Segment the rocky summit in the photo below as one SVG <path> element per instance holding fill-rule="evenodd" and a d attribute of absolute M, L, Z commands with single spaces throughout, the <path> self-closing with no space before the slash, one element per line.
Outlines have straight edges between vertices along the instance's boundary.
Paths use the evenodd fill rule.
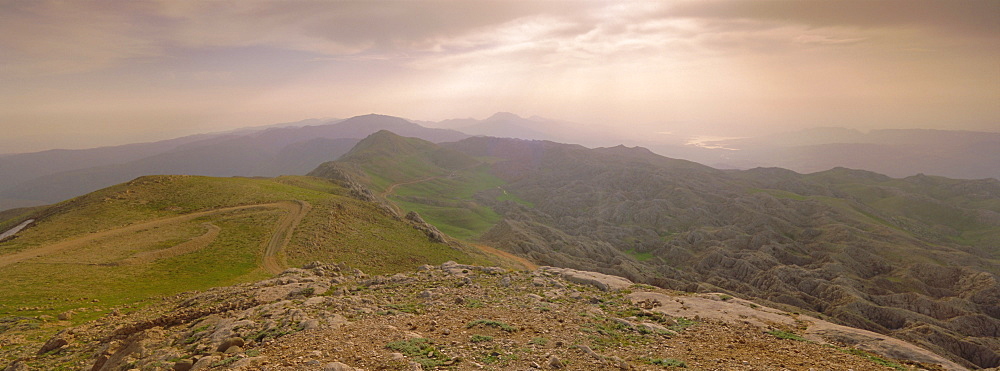
<path fill-rule="evenodd" d="M 7 371 L 43 369 L 122 370 L 449 370 L 659 370 L 679 368 L 722 370 L 863 370 L 896 369 L 959 370 L 964 368 L 917 346 L 872 332 L 841 326 L 810 316 L 780 310 L 720 293 L 691 294 L 635 284 L 622 277 L 562 268 L 545 267 L 529 272 L 448 262 L 437 266 L 425 265 L 410 273 L 370 276 L 345 264 L 316 263 L 286 270 L 272 279 L 169 296 L 160 303 L 129 312 L 125 307 L 99 318 L 64 330 L 27 351 L 7 367 Z M 0 344 L 24 344 L 31 341 L 0 334 Z"/>

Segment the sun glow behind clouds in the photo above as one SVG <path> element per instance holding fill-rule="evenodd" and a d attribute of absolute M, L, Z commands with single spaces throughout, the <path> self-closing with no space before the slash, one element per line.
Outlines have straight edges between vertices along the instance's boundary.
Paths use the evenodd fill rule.
<path fill-rule="evenodd" d="M 69 136 L 52 146 L 85 147 L 313 117 L 347 116 L 373 112 L 431 120 L 459 117 L 485 117 L 499 110 L 603 125 L 605 130 L 632 129 L 638 123 L 685 122 L 687 132 L 728 136 L 820 126 L 867 128 L 917 127 L 999 130 L 1000 75 L 995 68 L 1000 56 L 998 2 L 847 1 L 828 3 L 777 0 L 764 2 L 733 1 L 613 2 L 213 2 L 159 1 L 118 3 L 12 2 L 0 4 L 0 102 L 0 119 L 7 137 L 0 139 L 0 152 L 17 151 L 18 136 L 53 136 L 63 132 L 90 130 L 103 141 L 76 142 Z M 159 134 L 142 136 L 144 126 Z"/>

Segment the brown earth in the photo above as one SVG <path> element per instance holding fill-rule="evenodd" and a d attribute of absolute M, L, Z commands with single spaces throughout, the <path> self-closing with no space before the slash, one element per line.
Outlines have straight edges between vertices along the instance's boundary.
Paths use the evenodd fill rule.
<path fill-rule="evenodd" d="M 797 315 L 730 299 L 711 298 L 639 285 L 607 291 L 565 280 L 575 273 L 545 269 L 524 272 L 447 263 L 436 267 L 426 266 L 414 273 L 369 277 L 344 265 L 309 264 L 306 269 L 289 269 L 274 279 L 167 298 L 163 303 L 129 314 L 113 313 L 95 321 L 64 331 L 49 340 L 39 355 L 23 356 L 11 366 L 26 369 L 64 368 L 101 370 L 173 368 L 259 370 L 412 370 L 416 369 L 491 370 L 561 369 L 572 370 L 664 370 L 673 366 L 709 370 L 825 370 L 944 369 L 940 366 L 860 351 L 841 341 L 802 331 Z M 690 303 L 684 316 L 671 313 L 670 303 Z M 622 279 L 584 271 L 580 275 L 598 281 Z M 771 315 L 792 321 L 770 321 Z"/>

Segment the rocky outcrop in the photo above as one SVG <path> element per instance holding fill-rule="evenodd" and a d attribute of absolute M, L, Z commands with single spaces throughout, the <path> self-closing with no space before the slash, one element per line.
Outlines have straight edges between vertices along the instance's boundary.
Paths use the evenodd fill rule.
<path fill-rule="evenodd" d="M 583 271 L 565 268 L 560 268 L 548 266 L 543 266 L 538 269 L 543 272 L 557 274 L 568 281 L 580 284 L 593 286 L 603 291 L 621 290 L 630 287 L 634 283 L 622 277 L 615 276 L 594 272 Z"/>
<path fill-rule="evenodd" d="M 689 365 L 693 368 L 721 368 L 720 359 L 735 367 L 772 369 L 791 364 L 822 369 L 867 369 L 877 365 L 868 358 L 851 354 L 839 344 L 851 342 L 892 364 L 894 358 L 952 369 L 961 368 L 914 346 L 887 337 L 876 341 L 892 343 L 892 347 L 871 346 L 875 334 L 848 331 L 829 335 L 819 330 L 833 324 L 732 298 L 680 295 L 651 287 L 634 285 L 625 278 L 593 272 L 547 267 L 529 273 L 448 262 L 438 266 L 422 266 L 418 271 L 387 276 L 367 276 L 342 264 L 309 263 L 302 269 L 290 269 L 274 278 L 254 283 L 184 294 L 130 314 L 111 315 L 62 332 L 46 343 L 40 355 L 11 364 L 8 369 L 16 370 L 28 364 L 45 369 L 69 362 L 94 370 L 116 370 L 124 368 L 188 370 L 224 369 L 245 370 L 293 370 L 432 369 L 436 367 L 465 370 L 493 367 L 508 369 L 571 369 L 575 370 L 638 369 L 650 365 Z M 777 327 L 786 330 L 809 323 L 804 335 L 821 343 L 795 342 L 769 346 L 782 340 L 767 332 Z M 715 311 L 705 309 L 703 303 L 723 305 Z M 632 291 L 627 300 L 622 296 L 624 287 Z"/>

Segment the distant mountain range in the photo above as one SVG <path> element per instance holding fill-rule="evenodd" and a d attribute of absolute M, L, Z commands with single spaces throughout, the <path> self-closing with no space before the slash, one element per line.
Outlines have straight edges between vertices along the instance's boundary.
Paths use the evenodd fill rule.
<path fill-rule="evenodd" d="M 291 124 L 258 130 L 243 130 L 227 133 L 198 135 L 163 141 L 81 150 L 55 150 L 32 153 L 0 156 L 0 210 L 18 207 L 52 203 L 146 175 L 173 174 L 219 176 L 256 176 L 303 175 L 321 163 L 338 157 L 349 150 L 362 138 L 384 129 L 435 142 L 455 141 L 469 136 L 453 130 L 426 128 L 400 118 L 380 115 L 365 115 L 343 120 L 336 120 L 319 125 L 298 126 Z"/>
<path fill-rule="evenodd" d="M 689 160 L 723 169 L 747 169 L 757 167 L 780 167 L 807 173 L 843 167 L 873 171 L 901 178 L 919 173 L 967 179 L 1000 178 L 1000 133 L 929 130 L 883 130 L 866 133 L 842 128 L 825 128 L 761 137 L 688 143 L 684 137 L 650 134 L 597 131 L 580 124 L 537 117 L 524 118 L 512 113 L 501 112 L 485 119 L 454 119 L 437 122 L 413 122 L 397 117 L 371 114 L 343 120 L 311 120 L 219 133 L 197 135 L 156 142 L 78 150 L 52 150 L 33 153 L 0 155 L 0 210 L 55 202 L 145 175 L 176 174 L 219 176 L 267 176 L 305 174 L 319 164 L 343 155 L 360 139 L 380 130 L 384 130 L 437 143 L 460 140 L 473 135 L 575 143 L 590 147 L 612 147 L 619 144 L 641 145 L 660 155 Z"/>
<path fill-rule="evenodd" d="M 960 180 L 920 174 L 900 179 L 866 171 L 838 168 L 805 175 L 782 169 L 720 170 L 689 161 L 663 157 L 643 148 L 618 146 L 590 149 L 582 146 L 545 141 L 479 137 L 438 144 L 381 131 L 366 138 L 339 160 L 321 165 L 309 175 L 342 181 L 354 179 L 405 211 L 415 211 L 429 223 L 453 237 L 474 240 L 524 256 L 539 264 L 602 272 L 661 287 L 694 292 L 726 292 L 809 313 L 848 325 L 905 339 L 970 367 L 1000 367 L 1000 189 L 1000 179 Z"/>

